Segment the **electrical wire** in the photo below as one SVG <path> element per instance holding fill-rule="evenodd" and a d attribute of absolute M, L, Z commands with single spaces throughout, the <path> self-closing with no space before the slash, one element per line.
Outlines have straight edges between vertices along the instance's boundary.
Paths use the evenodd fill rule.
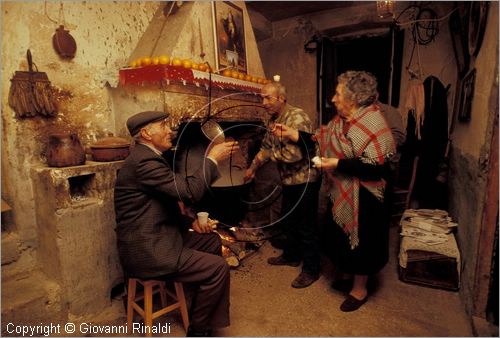
<path fill-rule="evenodd" d="M 401 12 L 397 18 L 395 20 L 395 24 L 398 26 L 406 26 L 417 23 L 422 22 L 428 22 L 430 21 L 435 22 L 439 22 L 444 20 L 448 18 L 454 11 L 458 10 L 458 8 L 454 8 L 454 9 L 444 16 L 440 18 L 428 19 L 421 19 L 411 20 L 406 22 L 400 23 L 397 20 L 405 11 L 413 7 L 413 8 L 417 8 L 421 9 L 416 5 L 411 5 Z"/>
<path fill-rule="evenodd" d="M 427 45 L 433 41 L 439 32 L 439 28 L 438 23 L 448 18 L 452 13 L 459 8 L 455 8 L 443 17 L 438 18 L 436 13 L 432 9 L 426 8 L 422 8 L 417 5 L 410 5 L 403 10 L 394 21 L 394 25 L 401 27 L 412 25 L 412 32 L 413 40 L 420 45 Z M 398 21 L 400 17 L 410 9 L 416 9 L 415 19 L 408 21 L 402 23 Z M 426 15 L 430 16 L 430 18 L 422 18 Z"/>
<path fill-rule="evenodd" d="M 434 41 L 439 32 L 439 27 L 438 23 L 448 18 L 458 8 L 455 8 L 441 18 L 437 18 L 437 14 L 432 9 L 426 8 L 422 8 L 417 5 L 410 5 L 403 10 L 394 21 L 395 25 L 401 27 L 411 25 L 411 32 L 413 41 L 413 45 L 408 64 L 406 68 L 412 77 L 419 78 L 424 74 L 420 56 L 420 52 L 419 45 L 426 45 Z M 400 17 L 411 9 L 415 9 L 414 20 L 407 21 L 402 23 L 398 21 Z M 410 69 L 413 59 L 415 51 L 416 49 L 417 55 L 418 71 L 416 73 Z M 430 18 L 422 18 L 425 16 L 430 16 Z"/>
<path fill-rule="evenodd" d="M 416 39 L 420 45 L 426 45 L 433 41 L 439 32 L 438 22 L 434 20 L 437 16 L 433 10 L 429 9 L 421 9 L 418 13 L 416 22 L 413 28 L 413 34 Z M 419 21 L 419 18 L 426 14 L 433 18 L 428 20 L 424 25 L 423 21 Z"/>

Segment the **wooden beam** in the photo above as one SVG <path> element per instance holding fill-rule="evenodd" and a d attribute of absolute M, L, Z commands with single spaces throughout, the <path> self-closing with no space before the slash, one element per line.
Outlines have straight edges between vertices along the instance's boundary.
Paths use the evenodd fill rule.
<path fill-rule="evenodd" d="M 358 35 L 361 33 L 376 30 L 390 29 L 391 23 L 385 22 L 381 22 L 365 21 L 363 22 L 355 23 L 351 25 L 341 26 L 328 29 L 324 30 L 322 33 L 327 36 L 333 38 L 350 34 L 354 32 Z"/>

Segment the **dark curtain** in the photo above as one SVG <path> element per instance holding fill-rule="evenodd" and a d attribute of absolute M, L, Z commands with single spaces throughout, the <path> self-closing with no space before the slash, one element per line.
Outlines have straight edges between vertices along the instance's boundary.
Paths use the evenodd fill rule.
<path fill-rule="evenodd" d="M 318 110 L 322 112 L 321 124 L 327 124 L 336 113 L 334 106 L 331 102 L 335 89 L 337 76 L 348 70 L 362 70 L 370 72 L 377 78 L 380 100 L 386 104 L 388 100 L 389 81 L 392 65 L 394 69 L 393 73 L 392 94 L 391 106 L 399 106 L 399 97 L 401 76 L 402 53 L 404 38 L 404 31 L 395 30 L 394 64 L 391 65 L 392 37 L 392 31 L 383 36 L 367 37 L 363 37 L 342 41 L 333 41 L 327 38 L 323 38 L 319 46 L 318 59 L 318 101 Z"/>

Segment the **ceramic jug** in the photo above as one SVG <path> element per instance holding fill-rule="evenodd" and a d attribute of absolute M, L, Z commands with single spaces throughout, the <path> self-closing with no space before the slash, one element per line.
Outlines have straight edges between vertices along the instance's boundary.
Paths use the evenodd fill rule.
<path fill-rule="evenodd" d="M 47 162 L 50 167 L 63 167 L 81 165 L 85 163 L 85 152 L 76 134 L 72 133 L 67 134 L 61 133 L 49 135 L 49 139 L 47 151 Z"/>

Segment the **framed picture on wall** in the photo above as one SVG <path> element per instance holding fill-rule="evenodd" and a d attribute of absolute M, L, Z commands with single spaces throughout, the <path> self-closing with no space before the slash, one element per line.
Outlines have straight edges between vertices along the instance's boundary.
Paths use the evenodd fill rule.
<path fill-rule="evenodd" d="M 459 108 L 458 117 L 459 121 L 464 122 L 470 121 L 471 117 L 471 111 L 474 92 L 476 72 L 476 69 L 474 68 L 466 75 L 462 81 L 460 99 L 460 104 Z"/>
<path fill-rule="evenodd" d="M 214 28 L 215 52 L 217 63 L 217 70 L 220 71 L 226 68 L 231 68 L 243 73 L 247 73 L 246 50 L 243 11 L 241 8 L 230 2 L 224 1 L 225 2 L 215 1 L 212 4 Z"/>

